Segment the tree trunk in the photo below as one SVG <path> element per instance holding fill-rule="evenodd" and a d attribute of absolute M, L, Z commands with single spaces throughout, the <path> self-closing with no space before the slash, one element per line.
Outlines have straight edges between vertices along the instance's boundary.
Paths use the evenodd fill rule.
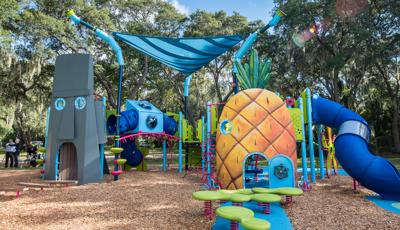
<path fill-rule="evenodd" d="M 219 74 L 217 71 L 216 74 L 214 77 L 214 82 L 217 95 L 219 103 L 220 102 L 224 101 L 223 100 L 220 87 L 219 84 Z"/>
<path fill-rule="evenodd" d="M 131 98 L 137 99 L 137 95 L 139 90 L 142 86 L 144 82 L 148 75 L 148 56 L 144 56 L 143 70 L 141 75 L 137 82 L 136 86 L 135 86 L 131 92 Z"/>
<path fill-rule="evenodd" d="M 392 120 L 391 125 L 391 129 L 393 138 L 393 142 L 394 152 L 396 153 L 400 153 L 400 136 L 399 123 L 400 121 L 398 101 L 397 99 L 393 99 L 392 104 L 393 102 Z"/>

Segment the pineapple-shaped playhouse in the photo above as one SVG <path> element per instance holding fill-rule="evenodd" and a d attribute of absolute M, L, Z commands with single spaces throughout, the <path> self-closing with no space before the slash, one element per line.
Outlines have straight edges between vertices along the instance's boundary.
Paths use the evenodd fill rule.
<path fill-rule="evenodd" d="M 217 130 L 216 149 L 216 174 L 223 188 L 232 189 L 259 187 L 293 187 L 295 176 L 297 159 L 295 134 L 290 114 L 283 100 L 273 92 L 265 89 L 269 79 L 271 62 L 268 60 L 259 62 L 257 51 L 253 49 L 250 54 L 249 62 L 243 66 L 240 62 L 235 62 L 238 72 L 238 82 L 242 90 L 228 100 L 221 113 Z"/>

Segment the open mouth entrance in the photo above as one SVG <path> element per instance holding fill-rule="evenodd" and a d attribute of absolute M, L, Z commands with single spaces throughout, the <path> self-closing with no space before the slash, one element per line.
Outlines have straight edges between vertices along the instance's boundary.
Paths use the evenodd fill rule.
<path fill-rule="evenodd" d="M 77 180 L 78 178 L 78 173 L 77 154 L 76 149 L 74 144 L 72 143 L 65 143 L 60 147 L 59 156 L 59 171 L 58 169 L 59 174 L 58 176 L 59 180 Z"/>

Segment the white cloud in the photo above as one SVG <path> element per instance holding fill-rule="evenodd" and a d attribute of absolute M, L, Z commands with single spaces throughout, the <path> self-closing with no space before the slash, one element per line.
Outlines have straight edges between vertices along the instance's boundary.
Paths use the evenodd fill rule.
<path fill-rule="evenodd" d="M 188 7 L 182 4 L 177 0 L 169 0 L 169 3 L 173 5 L 177 10 L 179 12 L 185 15 L 189 15 L 189 11 L 190 11 Z"/>

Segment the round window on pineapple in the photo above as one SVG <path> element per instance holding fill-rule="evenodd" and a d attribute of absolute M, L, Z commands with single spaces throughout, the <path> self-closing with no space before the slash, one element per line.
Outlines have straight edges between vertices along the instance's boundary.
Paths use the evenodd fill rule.
<path fill-rule="evenodd" d="M 227 120 L 223 120 L 220 124 L 220 131 L 223 135 L 227 135 L 231 133 L 232 131 L 232 125 L 231 121 Z"/>

